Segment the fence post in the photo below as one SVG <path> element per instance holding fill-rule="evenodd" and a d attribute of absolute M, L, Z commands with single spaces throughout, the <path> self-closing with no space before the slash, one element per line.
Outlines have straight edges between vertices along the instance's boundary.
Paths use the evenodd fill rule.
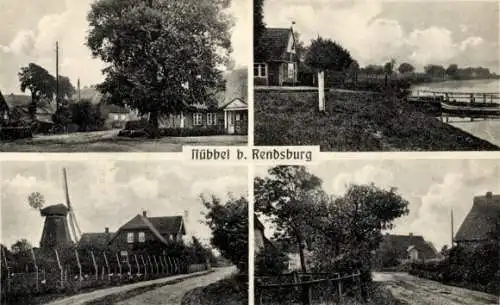
<path fill-rule="evenodd" d="M 157 257 L 153 255 L 153 260 L 155 264 L 157 273 L 156 271 L 156 273 L 159 274 L 160 272 L 159 273 L 159 268 L 156 258 Z"/>
<path fill-rule="evenodd" d="M 161 265 L 162 269 L 162 273 L 165 274 L 167 273 L 166 270 L 164 262 L 164 258 L 163 255 L 160 255 L 159 258 Z"/>
<path fill-rule="evenodd" d="M 114 253 L 116 254 L 117 264 L 118 262 L 119 274 L 119 278 L 121 279 L 122 274 L 122 270 L 120 261 L 118 255 L 118 253 Z"/>
<path fill-rule="evenodd" d="M 324 110 L 325 112 L 325 91 L 324 86 L 325 88 L 324 81 L 324 71 L 320 71 L 319 73 L 318 71 L 318 91 L 319 107 L 319 111 L 323 112 Z"/>
<path fill-rule="evenodd" d="M 151 258 L 148 253 L 147 256 L 147 257 L 151 272 L 153 275 L 154 270 L 153 272 L 153 267 L 152 263 Z"/>
<path fill-rule="evenodd" d="M 141 253 L 140 257 L 144 267 L 144 274 L 146 278 L 147 275 L 147 270 L 145 261 L 142 254 Z"/>
<path fill-rule="evenodd" d="M 302 300 L 303 305 L 311 305 L 312 300 L 310 299 L 312 298 L 311 293 L 311 288 L 310 283 L 307 283 L 308 280 L 309 282 L 309 276 L 304 276 L 301 282 L 302 282 L 302 295 L 303 299 Z"/>
<path fill-rule="evenodd" d="M 172 270 L 171 265 L 170 257 L 166 256 L 167 266 L 168 274 L 170 275 L 172 274 Z"/>
<path fill-rule="evenodd" d="M 106 252 L 103 252 L 103 254 L 105 262 L 108 275 L 108 280 L 110 280 L 110 275 L 111 277 L 110 273 L 111 274 L 108 260 L 106 254 Z"/>
<path fill-rule="evenodd" d="M 92 260 L 93 262 L 94 267 L 95 271 L 95 277 L 97 281 L 98 279 L 98 268 L 95 257 L 93 251 L 90 251 Z"/>
<path fill-rule="evenodd" d="M 76 248 L 75 250 L 75 255 L 77 263 L 79 270 L 79 280 L 82 281 L 83 279 L 82 271 L 82 267 L 80 262 L 78 252 Z"/>
<path fill-rule="evenodd" d="M 134 258 L 137 266 L 137 275 L 141 274 L 140 273 L 140 266 L 138 261 L 137 256 L 138 255 L 134 254 Z"/>
<path fill-rule="evenodd" d="M 36 274 L 36 291 L 39 292 L 39 271 L 37 263 L 35 254 L 33 249 L 32 247 L 30 248 L 34 264 L 34 266 Z"/>
<path fill-rule="evenodd" d="M 342 291 L 342 283 L 341 276 L 339 273 L 338 278 L 337 284 L 338 286 L 339 301 L 342 305 L 343 300 Z"/>
<path fill-rule="evenodd" d="M 60 271 L 61 288 L 64 288 L 63 268 L 62 267 L 59 256 L 57 249 L 54 249 L 55 252 L 58 265 L 58 267 Z"/>

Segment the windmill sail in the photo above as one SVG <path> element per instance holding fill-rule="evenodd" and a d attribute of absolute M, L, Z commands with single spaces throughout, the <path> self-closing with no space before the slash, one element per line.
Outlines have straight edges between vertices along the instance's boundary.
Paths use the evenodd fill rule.
<path fill-rule="evenodd" d="M 81 233 L 81 231 L 77 221 L 75 215 L 73 208 L 71 206 L 70 198 L 69 194 L 67 178 L 67 173 L 65 168 L 63 168 L 64 183 L 65 187 L 66 203 L 69 210 L 68 217 L 69 215 L 69 221 L 72 233 L 75 240 L 77 242 Z"/>

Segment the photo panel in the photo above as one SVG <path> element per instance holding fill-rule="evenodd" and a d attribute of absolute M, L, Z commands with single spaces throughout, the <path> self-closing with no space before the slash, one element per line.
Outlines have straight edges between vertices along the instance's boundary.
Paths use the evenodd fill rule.
<path fill-rule="evenodd" d="M 498 151 L 500 143 L 499 124 L 500 110 L 499 1 L 382 1 L 264 0 L 254 2 L 254 144 L 261 146 L 319 145 L 324 152 L 381 151 Z"/>
<path fill-rule="evenodd" d="M 251 0 L 219 1 L 190 1 L 53 0 L 31 6 L 27 15 L 24 1 L 10 3 L 0 14 L 0 152 L 182 152 L 182 145 L 202 145 L 243 146 L 248 144 L 248 66 L 251 61 Z"/>
<path fill-rule="evenodd" d="M 331 160 L 308 166 L 288 166 L 256 167 L 254 185 L 254 256 L 255 262 L 254 287 L 255 304 L 485 304 L 497 304 L 499 292 L 500 258 L 499 236 L 500 224 L 500 161 L 496 159 L 417 159 Z"/>
<path fill-rule="evenodd" d="M 172 160 L 143 160 L 139 161 L 94 160 L 90 161 L 19 161 L 1 162 L 1 273 L 2 301 L 6 304 L 38 304 L 54 302 L 61 304 L 164 304 L 166 300 L 171 304 L 248 304 L 248 167 L 234 166 L 192 166 Z"/>

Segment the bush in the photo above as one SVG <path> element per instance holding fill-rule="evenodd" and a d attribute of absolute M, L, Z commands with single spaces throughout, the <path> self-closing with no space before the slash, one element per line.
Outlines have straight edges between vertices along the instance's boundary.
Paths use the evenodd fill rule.
<path fill-rule="evenodd" d="M 449 255 L 445 260 L 441 261 L 422 262 L 414 263 L 410 265 L 409 273 L 421 277 L 433 280 L 465 287 L 490 293 L 498 293 L 498 281 L 500 273 L 498 266 L 498 261 L 500 258 L 498 246 L 494 243 L 491 243 L 478 246 L 474 248 L 463 248 L 459 246 L 452 248 Z"/>
<path fill-rule="evenodd" d="M 161 136 L 180 137 L 187 137 L 204 136 L 208 136 L 221 135 L 225 133 L 222 129 L 215 127 L 205 127 L 201 128 L 165 128 L 161 130 Z"/>
<path fill-rule="evenodd" d="M 1 127 L 0 132 L 0 139 L 3 140 L 14 140 L 27 138 L 31 138 L 32 136 L 32 128 L 29 126 L 4 126 L 6 127 Z"/>
<path fill-rule="evenodd" d="M 285 254 L 274 247 L 270 246 L 263 251 L 258 252 L 255 259 L 255 275 L 278 275 L 283 273 L 287 268 L 288 258 Z"/>

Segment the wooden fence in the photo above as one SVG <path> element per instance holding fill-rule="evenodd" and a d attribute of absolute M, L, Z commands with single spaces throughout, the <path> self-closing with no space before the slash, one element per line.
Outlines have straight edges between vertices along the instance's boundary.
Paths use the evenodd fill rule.
<path fill-rule="evenodd" d="M 75 292 L 83 289 L 113 286 L 181 274 L 187 274 L 211 269 L 208 262 L 193 264 L 181 258 L 158 254 L 152 255 L 146 253 L 125 255 L 116 252 L 112 254 L 108 251 L 90 251 L 82 253 L 75 249 L 72 258 L 65 257 L 65 260 L 58 251 L 54 250 L 54 260 L 37 258 L 32 251 L 30 263 L 25 260 L 21 265 L 7 260 L 4 254 L 1 263 L 1 281 L 2 299 L 14 298 L 19 295 L 32 294 L 36 295 L 60 292 Z"/>
<path fill-rule="evenodd" d="M 256 276 L 255 279 L 255 301 L 257 305 L 286 304 L 300 304 L 304 305 L 321 304 L 329 304 L 333 302 L 337 302 L 342 305 L 345 294 L 354 295 L 361 295 L 360 271 L 351 274 L 329 273 L 299 273 L 295 272 L 288 274 L 273 276 Z"/>

